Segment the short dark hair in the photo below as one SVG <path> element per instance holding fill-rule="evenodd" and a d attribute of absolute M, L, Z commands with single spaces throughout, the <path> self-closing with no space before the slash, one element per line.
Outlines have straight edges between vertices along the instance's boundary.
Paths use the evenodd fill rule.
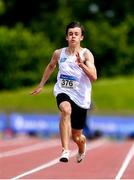
<path fill-rule="evenodd" d="M 72 21 L 74 22 L 69 23 L 66 28 L 66 36 L 68 33 L 68 29 L 71 28 L 79 27 L 81 30 L 83 36 L 85 32 L 83 25 L 79 22 L 77 21 Z"/>

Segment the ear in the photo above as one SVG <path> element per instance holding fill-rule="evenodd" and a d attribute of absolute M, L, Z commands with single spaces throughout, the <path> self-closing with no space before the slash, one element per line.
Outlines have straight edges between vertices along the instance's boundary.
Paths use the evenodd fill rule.
<path fill-rule="evenodd" d="M 84 39 L 84 35 L 83 37 L 82 35 L 80 40 L 82 41 Z"/>
<path fill-rule="evenodd" d="M 66 39 L 68 42 L 68 37 L 66 35 Z"/>

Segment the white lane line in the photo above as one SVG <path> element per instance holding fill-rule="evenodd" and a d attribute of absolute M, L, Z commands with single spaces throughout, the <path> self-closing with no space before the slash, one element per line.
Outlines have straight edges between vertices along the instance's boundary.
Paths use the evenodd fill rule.
<path fill-rule="evenodd" d="M 54 165 L 59 163 L 59 157 L 56 158 L 51 161 L 49 161 L 49 162 L 35 168 L 29 171 L 28 171 L 16 176 L 16 177 L 11 178 L 10 180 L 16 180 L 23 177 L 39 171 L 43 169 L 45 169 L 49 167 L 54 166 Z M 107 141 L 103 139 L 104 140 L 100 140 L 96 142 L 90 143 L 87 145 L 87 150 L 91 150 L 99 147 L 100 146 L 104 145 Z M 71 157 L 75 156 L 77 154 L 77 150 L 76 150 L 72 151 L 72 152 L 70 156 Z"/>
<path fill-rule="evenodd" d="M 130 162 L 134 155 L 134 143 L 133 143 L 124 161 L 119 171 L 118 172 L 117 176 L 116 174 L 115 180 L 120 180 L 128 166 Z"/>
<path fill-rule="evenodd" d="M 9 146 L 7 147 L 20 144 L 24 144 L 24 145 L 28 143 L 30 144 L 31 143 L 36 142 L 36 139 L 25 137 L 18 137 L 14 139 L 12 139 L 0 140 L 0 147 L 4 147 Z"/>
<path fill-rule="evenodd" d="M 12 142 L 8 141 L 4 142 L 6 143 L 0 144 L 0 148 L 5 147 L 9 146 L 7 147 L 18 145 L 25 145 L 30 144 L 36 142 L 34 141 L 23 140 L 19 140 Z"/>
<path fill-rule="evenodd" d="M 18 148 L 14 150 L 9 151 L 1 153 L 0 154 L 0 158 L 10 157 L 13 156 L 20 155 L 26 153 L 28 153 L 32 151 L 32 152 L 38 150 L 45 149 L 51 147 L 53 147 L 59 145 L 59 140 L 54 140 L 48 141 L 47 139 L 47 142 L 36 143 L 36 144 L 20 148 Z"/>

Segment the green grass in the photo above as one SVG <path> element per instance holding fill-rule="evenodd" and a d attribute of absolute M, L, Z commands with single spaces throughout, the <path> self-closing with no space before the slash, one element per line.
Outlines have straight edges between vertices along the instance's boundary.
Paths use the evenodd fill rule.
<path fill-rule="evenodd" d="M 52 85 L 49 85 L 45 86 L 42 92 L 38 95 L 34 96 L 30 95 L 30 92 L 36 87 L 24 88 L 14 91 L 4 91 L 0 93 L 0 111 L 3 112 L 11 113 L 12 112 L 19 112 L 38 113 L 54 113 L 58 111 L 57 106 L 56 108 L 56 103 L 55 99 L 53 95 L 53 87 Z"/>
<path fill-rule="evenodd" d="M 114 114 L 125 115 L 134 115 L 134 77 L 120 77 L 116 78 L 104 79 L 97 80 L 97 81 L 93 83 L 93 87 L 92 96 L 94 106 L 93 111 L 94 114 L 109 114 L 116 115 Z M 46 85 L 43 90 L 41 94 L 34 96 L 29 95 L 29 94 L 35 87 L 26 88 L 22 88 L 18 90 L 12 91 L 1 91 L 0 96 L 0 112 L 4 112 L 8 113 L 15 112 L 36 113 L 57 113 L 58 111 L 58 107 L 57 109 L 55 98 L 53 94 L 53 85 Z"/>
<path fill-rule="evenodd" d="M 130 115 L 134 115 L 134 77 L 117 77 L 119 78 L 104 79 L 96 81 L 93 85 L 93 100 L 95 107 L 94 112 L 100 114 L 113 114 Z"/>

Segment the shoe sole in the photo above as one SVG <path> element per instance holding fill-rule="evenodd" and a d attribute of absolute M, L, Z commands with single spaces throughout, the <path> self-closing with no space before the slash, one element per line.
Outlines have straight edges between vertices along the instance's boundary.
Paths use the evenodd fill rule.
<path fill-rule="evenodd" d="M 77 163 L 79 163 L 85 159 L 83 158 L 79 160 L 77 160 Z M 85 142 L 85 154 L 86 152 L 86 146 L 87 146 Z"/>
<path fill-rule="evenodd" d="M 68 162 L 68 159 L 66 158 L 60 158 L 60 162 Z"/>
<path fill-rule="evenodd" d="M 79 163 L 84 159 L 80 159 L 82 160 L 77 161 L 77 163 Z"/>

